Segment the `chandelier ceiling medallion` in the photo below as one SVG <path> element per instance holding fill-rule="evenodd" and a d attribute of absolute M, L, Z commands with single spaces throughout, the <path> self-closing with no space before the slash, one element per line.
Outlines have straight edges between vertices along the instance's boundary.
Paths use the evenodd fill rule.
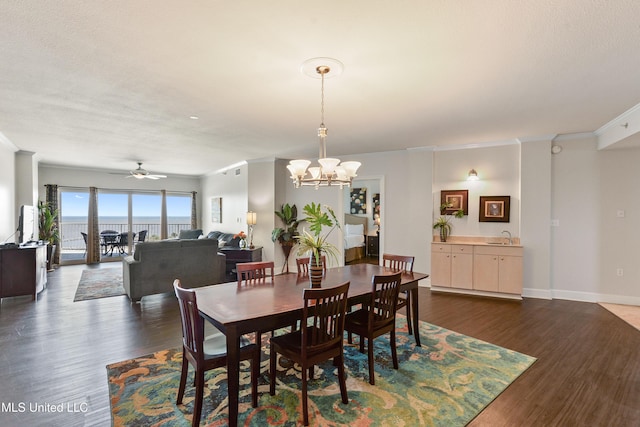
<path fill-rule="evenodd" d="M 301 69 L 304 74 L 321 79 L 321 123 L 318 129 L 319 145 L 319 166 L 309 167 L 311 161 L 303 159 L 291 160 L 287 167 L 291 174 L 291 178 L 296 188 L 303 186 L 313 186 L 317 189 L 321 186 L 330 186 L 349 187 L 361 163 L 356 161 L 341 162 L 336 158 L 328 158 L 326 154 L 326 143 L 327 129 L 324 123 L 324 80 L 332 70 L 333 66 L 338 75 L 342 70 L 342 65 L 339 61 L 329 58 L 314 58 L 304 62 Z"/>

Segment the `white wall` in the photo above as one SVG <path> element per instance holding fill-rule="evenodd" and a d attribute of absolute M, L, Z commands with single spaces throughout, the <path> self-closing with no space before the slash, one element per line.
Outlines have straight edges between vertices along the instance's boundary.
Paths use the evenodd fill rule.
<path fill-rule="evenodd" d="M 232 169 L 223 174 L 219 173 L 203 178 L 202 183 L 203 219 L 202 224 L 204 233 L 206 234 L 211 231 L 221 231 L 235 234 L 241 231 L 247 232 L 246 219 L 246 213 L 248 210 L 248 167 L 246 164 Z M 211 202 L 214 197 L 222 197 L 222 223 L 213 223 L 211 215 Z"/>
<path fill-rule="evenodd" d="M 342 161 L 355 160 L 362 162 L 362 166 L 358 171 L 358 177 L 365 180 L 372 179 L 380 180 L 382 219 L 380 239 L 380 250 L 388 253 L 414 255 L 416 259 L 414 269 L 422 272 L 429 271 L 430 261 L 429 243 L 431 239 L 430 213 L 432 208 L 431 197 L 431 178 L 432 152 L 427 150 L 398 151 L 340 157 Z M 310 187 L 295 189 L 290 183 L 286 188 L 285 202 L 297 205 L 300 217 L 304 216 L 302 209 L 305 204 L 312 202 L 327 204 L 334 209 L 338 218 L 343 218 L 349 207 L 346 202 L 349 189 L 323 188 L 316 190 Z M 343 246 L 342 233 L 334 233 L 329 240 L 342 250 Z"/>
<path fill-rule="evenodd" d="M 470 192 L 470 215 L 454 224 L 453 235 L 498 235 L 502 229 L 509 229 L 514 236 L 519 236 L 525 249 L 525 296 L 563 298 L 576 300 L 614 302 L 640 305 L 640 248 L 637 243 L 640 237 L 640 200 L 637 196 L 640 180 L 635 172 L 640 161 L 640 150 L 597 150 L 594 138 L 554 140 L 565 148 L 559 155 L 550 155 L 551 140 L 530 141 L 517 145 L 446 151 L 414 150 L 347 156 L 342 160 L 360 160 L 363 164 L 359 171 L 360 179 L 379 179 L 382 207 L 381 252 L 415 255 L 415 271 L 429 272 L 433 217 L 438 214 L 439 190 L 468 188 Z M 267 247 L 276 219 L 270 210 L 277 210 L 282 203 L 297 204 L 302 218 L 302 206 L 312 201 L 332 206 L 340 219 L 348 207 L 344 199 L 349 189 L 321 188 L 294 188 L 289 179 L 283 159 L 239 167 L 239 176 L 232 169 L 225 175 L 213 175 L 202 179 L 200 195 L 202 207 L 201 224 L 206 233 L 214 229 L 235 233 L 246 229 L 245 214 L 250 208 L 260 213 L 254 243 Z M 108 188 L 163 188 L 176 191 L 191 191 L 199 186 L 198 180 L 129 181 L 117 176 L 40 166 L 39 183 L 74 186 Z M 16 227 L 14 151 L 0 144 L 0 199 L 3 209 L 0 225 L 3 237 L 9 235 Z M 512 195 L 511 223 L 477 223 L 479 195 Z M 210 199 L 215 196 L 223 197 L 223 224 L 211 224 Z M 474 167 L 480 175 L 480 182 L 473 184 L 466 181 L 466 173 Z M 341 249 L 343 245 L 341 233 L 334 233 L 330 241 Z M 272 255 L 276 262 L 283 260 L 281 252 L 274 245 Z M 559 227 L 551 227 L 550 219 L 559 219 Z M 618 218 L 618 210 L 624 211 L 624 218 Z M 249 191 L 249 181 L 256 189 Z M 615 274 L 621 267 L 623 276 Z"/>
<path fill-rule="evenodd" d="M 16 195 L 15 191 L 16 185 L 15 154 L 16 149 L 7 142 L 3 142 L 3 137 L 0 133 L 0 240 L 0 244 L 5 242 L 14 243 L 17 239 L 16 231 L 18 226 L 18 212 L 19 206 L 16 205 Z"/>
<path fill-rule="evenodd" d="M 597 144 L 594 138 L 556 141 L 563 148 L 562 152 L 552 157 L 553 179 L 552 218 L 559 221 L 559 227 L 552 227 L 552 297 L 593 302 L 597 301 L 640 305 L 640 248 L 638 244 L 640 237 L 640 197 L 638 197 L 640 182 L 636 172 L 640 157 L 640 150 L 635 149 L 619 150 L 597 150 Z M 617 276 L 617 269 L 623 269 L 623 276 Z M 624 217 L 618 217 L 618 211 L 624 211 Z"/>
<path fill-rule="evenodd" d="M 551 158 L 551 138 L 543 140 L 522 142 L 520 159 L 521 167 L 520 183 L 521 187 L 521 242 L 524 248 L 523 271 L 523 295 L 532 297 L 545 298 L 551 298 L 551 255 L 552 251 L 550 226 L 551 220 L 552 179 Z"/>
<path fill-rule="evenodd" d="M 199 178 L 185 177 L 170 177 L 158 180 L 126 178 L 126 172 L 116 174 L 107 172 L 87 169 L 69 168 L 44 165 L 40 165 L 38 169 L 38 200 L 46 200 L 45 185 L 52 184 L 62 187 L 85 189 L 92 187 L 105 190 L 130 190 L 134 191 L 157 190 L 167 190 L 167 192 L 180 192 L 189 193 L 193 191 L 197 192 L 198 225 L 202 229 L 202 196 Z"/>
<path fill-rule="evenodd" d="M 254 228 L 254 246 L 262 246 L 262 259 L 265 261 L 274 261 L 276 245 L 271 240 L 271 233 L 275 226 L 275 221 L 276 217 L 274 211 L 280 207 L 276 208 L 275 199 L 275 170 L 274 159 L 260 161 L 250 162 L 248 166 L 248 210 L 256 212 L 256 224 Z"/>
<path fill-rule="evenodd" d="M 520 144 L 513 143 L 508 145 L 473 149 L 438 151 L 434 153 L 434 173 L 432 190 L 433 206 L 431 224 L 440 216 L 441 190 L 468 190 L 468 215 L 462 218 L 452 218 L 452 235 L 465 236 L 492 236 L 499 237 L 504 229 L 510 231 L 513 237 L 520 237 Z M 507 223 L 479 222 L 479 196 L 510 196 L 510 221 Z M 479 181 L 467 181 L 469 169 L 475 169 L 479 177 Z M 433 230 L 432 234 L 438 234 L 438 230 Z"/>

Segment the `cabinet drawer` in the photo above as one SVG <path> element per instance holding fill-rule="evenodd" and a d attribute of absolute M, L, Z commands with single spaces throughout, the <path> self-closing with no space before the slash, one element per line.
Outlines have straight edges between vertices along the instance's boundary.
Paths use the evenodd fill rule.
<path fill-rule="evenodd" d="M 483 255 L 488 255 L 519 256 L 523 256 L 523 248 L 521 247 L 506 246 L 494 245 L 478 245 L 474 247 L 474 254 Z"/>
<path fill-rule="evenodd" d="M 451 246 L 451 253 L 454 254 L 473 254 L 473 246 L 469 245 L 464 245 L 454 244 L 449 246 Z"/>
<path fill-rule="evenodd" d="M 451 253 L 451 249 L 452 245 L 442 244 L 432 244 L 432 253 Z"/>

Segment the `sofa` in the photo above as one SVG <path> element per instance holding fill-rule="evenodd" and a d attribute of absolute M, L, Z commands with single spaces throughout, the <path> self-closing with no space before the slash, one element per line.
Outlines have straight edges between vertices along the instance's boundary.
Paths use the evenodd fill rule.
<path fill-rule="evenodd" d="M 236 237 L 233 233 L 227 233 L 219 231 L 212 231 L 206 235 L 206 239 L 212 239 L 217 240 L 220 248 L 224 247 L 229 248 L 238 248 L 239 250 L 239 245 L 240 239 Z"/>
<path fill-rule="evenodd" d="M 218 241 L 214 239 L 196 239 L 194 240 L 170 240 L 143 242 L 136 245 L 134 254 L 123 259 L 123 282 L 126 293 L 133 302 L 139 301 L 143 296 L 161 293 L 173 292 L 173 282 L 176 278 L 180 280 L 183 287 L 191 288 L 226 282 L 225 273 L 226 259 L 225 255 L 218 252 Z"/>

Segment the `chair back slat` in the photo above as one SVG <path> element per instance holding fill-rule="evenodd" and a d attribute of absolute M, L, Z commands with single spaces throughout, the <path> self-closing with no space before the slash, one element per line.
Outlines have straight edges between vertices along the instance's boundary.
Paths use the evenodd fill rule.
<path fill-rule="evenodd" d="M 401 280 L 401 273 L 397 273 L 392 275 L 377 275 L 372 277 L 372 286 L 369 315 L 369 328 L 375 330 L 380 328 L 395 321 L 398 296 Z"/>
<path fill-rule="evenodd" d="M 204 338 L 204 319 L 200 316 L 197 304 L 195 291 L 181 287 L 180 279 L 174 280 L 174 289 L 179 302 L 184 346 L 197 358 L 204 358 L 203 346 Z"/>
<path fill-rule="evenodd" d="M 310 256 L 300 257 L 296 258 L 296 262 L 298 273 L 298 275 L 305 276 L 309 276 L 309 272 Z M 321 255 L 321 259 L 323 267 L 323 271 L 326 272 L 327 264 L 325 255 Z"/>
<path fill-rule="evenodd" d="M 350 282 L 346 282 L 339 286 L 331 288 L 304 288 L 303 297 L 304 302 L 302 319 L 308 319 L 307 327 L 302 329 L 302 356 L 312 353 L 320 352 L 335 345 L 343 340 L 344 327 L 347 304 L 347 295 Z"/>
<path fill-rule="evenodd" d="M 407 256 L 388 254 L 384 253 L 383 256 L 383 266 L 395 270 L 406 272 L 413 272 L 413 266 L 415 257 L 411 256 Z"/>
<path fill-rule="evenodd" d="M 240 263 L 236 264 L 237 280 L 239 285 L 243 284 L 247 285 L 265 283 L 269 277 L 272 284 L 274 276 L 274 261 L 269 261 L 267 262 L 256 262 Z"/>

